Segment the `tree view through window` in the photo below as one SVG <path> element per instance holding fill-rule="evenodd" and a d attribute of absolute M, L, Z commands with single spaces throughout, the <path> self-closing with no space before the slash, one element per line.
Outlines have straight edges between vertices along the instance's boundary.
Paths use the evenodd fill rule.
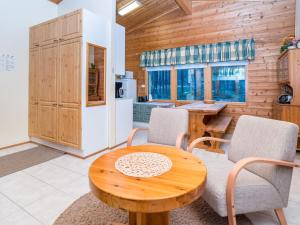
<path fill-rule="evenodd" d="M 177 100 L 203 100 L 204 98 L 204 69 L 202 68 L 199 68 L 195 69 L 178 69 L 177 72 Z"/>
<path fill-rule="evenodd" d="M 149 87 L 148 88 L 149 94 L 149 98 L 152 97 L 152 99 L 161 100 L 170 100 L 171 98 L 171 91 L 170 87 L 171 85 L 171 81 L 170 76 L 171 78 L 170 71 L 171 70 L 162 70 L 160 71 L 149 71 L 148 74 L 148 83 Z"/>
<path fill-rule="evenodd" d="M 219 101 L 232 102 L 245 102 L 246 100 L 245 86 L 246 84 L 245 80 L 246 74 L 245 66 L 222 66 L 218 67 L 212 67 L 212 90 L 213 100 Z"/>

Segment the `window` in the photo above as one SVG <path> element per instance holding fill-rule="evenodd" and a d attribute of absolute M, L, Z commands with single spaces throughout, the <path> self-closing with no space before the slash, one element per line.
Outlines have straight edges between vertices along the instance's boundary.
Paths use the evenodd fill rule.
<path fill-rule="evenodd" d="M 219 101 L 232 102 L 246 102 L 246 81 L 245 83 L 246 77 L 246 66 L 220 66 L 218 67 L 212 67 L 212 92 L 213 100 Z"/>
<path fill-rule="evenodd" d="M 170 70 L 159 70 L 157 71 L 148 71 L 148 86 L 149 84 L 148 90 L 149 98 L 151 98 L 157 100 L 170 100 L 171 98 L 171 87 L 170 89 L 171 83 L 171 77 Z"/>
<path fill-rule="evenodd" d="M 203 100 L 204 98 L 204 69 L 202 68 L 199 68 L 195 69 L 178 69 L 177 72 L 177 100 Z"/>

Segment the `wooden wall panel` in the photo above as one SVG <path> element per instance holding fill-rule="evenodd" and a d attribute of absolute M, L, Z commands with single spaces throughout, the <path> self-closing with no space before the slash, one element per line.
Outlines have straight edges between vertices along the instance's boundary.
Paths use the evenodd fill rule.
<path fill-rule="evenodd" d="M 279 51 L 282 40 L 284 37 L 295 32 L 295 0 L 269 0 L 267 1 L 215 1 L 193 2 L 193 14 L 184 16 L 179 8 L 178 9 L 132 32 L 127 33 L 126 40 L 126 70 L 134 71 L 136 77 L 138 82 L 138 95 L 144 95 L 144 89 L 140 86 L 145 83 L 144 77 L 144 72 L 139 66 L 139 56 L 143 51 L 197 44 L 212 43 L 216 42 L 229 41 L 246 38 L 254 38 L 256 42 L 256 59 L 249 64 L 248 69 L 248 86 L 247 93 L 248 100 L 246 104 L 237 104 L 229 105 L 223 114 L 229 114 L 234 116 L 234 125 L 238 117 L 242 114 L 247 114 L 268 117 L 272 115 L 272 103 L 277 97 L 279 93 L 279 85 L 277 79 L 276 62 L 279 55 Z"/>

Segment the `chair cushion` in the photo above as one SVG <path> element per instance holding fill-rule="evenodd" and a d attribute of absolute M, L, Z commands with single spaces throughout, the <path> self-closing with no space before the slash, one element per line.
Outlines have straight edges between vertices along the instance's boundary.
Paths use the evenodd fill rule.
<path fill-rule="evenodd" d="M 265 210 L 278 208 L 282 208 L 284 204 L 276 188 L 269 182 L 265 179 L 247 170 L 242 170 L 237 178 L 235 190 L 235 203 L 236 213 L 240 214 Z M 203 161 L 207 167 L 208 173 L 205 191 L 204 190 L 203 199 L 221 216 L 227 216 L 226 191 L 228 175 L 234 166 L 234 163 L 228 160 L 226 155 L 218 154 L 199 149 L 194 149 L 193 154 Z"/>

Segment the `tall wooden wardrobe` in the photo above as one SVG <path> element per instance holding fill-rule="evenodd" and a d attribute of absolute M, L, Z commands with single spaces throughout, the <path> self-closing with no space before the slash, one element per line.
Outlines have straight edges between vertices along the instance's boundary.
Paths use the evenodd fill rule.
<path fill-rule="evenodd" d="M 29 136 L 39 138 L 79 149 L 81 148 L 81 76 L 82 26 L 82 11 L 78 10 L 69 14 L 54 19 L 32 27 L 30 29 L 30 55 L 29 90 Z"/>

